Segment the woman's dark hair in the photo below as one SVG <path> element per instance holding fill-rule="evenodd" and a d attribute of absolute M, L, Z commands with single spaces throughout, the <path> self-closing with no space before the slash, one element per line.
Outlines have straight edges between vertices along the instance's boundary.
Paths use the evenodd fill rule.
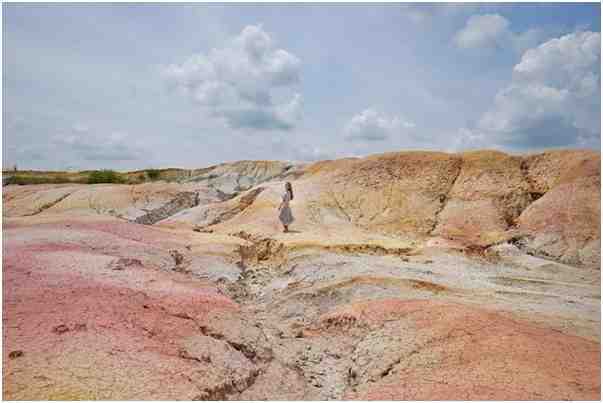
<path fill-rule="evenodd" d="M 290 182 L 286 182 L 286 189 L 289 193 L 291 201 L 294 197 L 293 195 L 292 186 Z"/>

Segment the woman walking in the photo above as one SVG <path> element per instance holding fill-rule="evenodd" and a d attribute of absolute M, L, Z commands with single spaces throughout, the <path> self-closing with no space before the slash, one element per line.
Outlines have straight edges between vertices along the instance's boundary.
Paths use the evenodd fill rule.
<path fill-rule="evenodd" d="M 278 208 L 279 212 L 279 218 L 284 228 L 283 232 L 287 233 L 289 231 L 288 227 L 294 220 L 291 209 L 289 203 L 293 199 L 293 195 L 292 186 L 290 182 L 286 182 L 285 187 L 285 193 L 282 198 L 282 201 Z"/>

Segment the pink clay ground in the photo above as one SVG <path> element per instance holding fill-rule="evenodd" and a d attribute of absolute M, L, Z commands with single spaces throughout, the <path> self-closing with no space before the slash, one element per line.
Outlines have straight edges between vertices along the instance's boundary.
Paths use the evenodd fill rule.
<path fill-rule="evenodd" d="M 333 318 L 340 315 L 373 324 L 403 318 L 412 325 L 412 341 L 421 340 L 408 354 L 402 356 L 399 363 L 385 376 L 376 382 L 360 386 L 356 392 L 347 393 L 347 399 L 378 400 L 530 400 L 600 400 L 600 344 L 548 329 L 537 327 L 525 322 L 511 319 L 498 313 L 459 304 L 420 300 L 406 300 L 390 299 L 352 305 L 322 319 Z"/>
<path fill-rule="evenodd" d="M 183 275 L 139 266 L 116 271 L 109 266 L 123 251 L 119 248 L 93 251 L 72 237 L 67 243 L 45 241 L 40 239 L 26 240 L 27 236 L 37 231 L 52 230 L 55 236 L 59 226 L 49 225 L 13 228 L 5 232 L 3 251 L 4 330 L 3 335 L 4 399 L 193 399 L 199 390 L 191 381 L 192 364 L 178 356 L 180 345 L 185 338 L 199 333 L 198 326 L 211 313 L 222 312 L 226 315 L 239 309 L 237 305 L 209 284 L 187 278 Z M 103 245 L 107 239 L 121 238 L 126 245 L 132 239 L 144 261 L 144 245 L 170 244 L 169 237 L 153 229 L 120 222 L 107 222 L 91 224 L 72 222 L 69 227 L 62 226 L 64 234 L 82 231 Z M 9 353 L 18 350 L 24 352 L 21 357 L 10 359 Z"/>

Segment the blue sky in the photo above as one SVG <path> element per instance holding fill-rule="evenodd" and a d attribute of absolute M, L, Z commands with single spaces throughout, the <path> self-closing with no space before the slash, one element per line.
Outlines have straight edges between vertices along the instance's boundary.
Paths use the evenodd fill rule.
<path fill-rule="evenodd" d="M 3 4 L 3 166 L 42 169 L 197 167 L 243 159 L 316 160 L 407 149 L 457 150 L 493 148 L 520 153 L 556 147 L 600 148 L 600 5 L 574 4 L 457 5 L 447 4 L 328 5 L 64 4 Z"/>

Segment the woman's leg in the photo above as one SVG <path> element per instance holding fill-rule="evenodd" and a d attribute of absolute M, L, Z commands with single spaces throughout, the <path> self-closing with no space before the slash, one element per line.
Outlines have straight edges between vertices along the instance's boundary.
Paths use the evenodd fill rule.
<path fill-rule="evenodd" d="M 284 231 L 283 232 L 287 233 L 288 231 L 288 225 L 284 225 Z"/>

